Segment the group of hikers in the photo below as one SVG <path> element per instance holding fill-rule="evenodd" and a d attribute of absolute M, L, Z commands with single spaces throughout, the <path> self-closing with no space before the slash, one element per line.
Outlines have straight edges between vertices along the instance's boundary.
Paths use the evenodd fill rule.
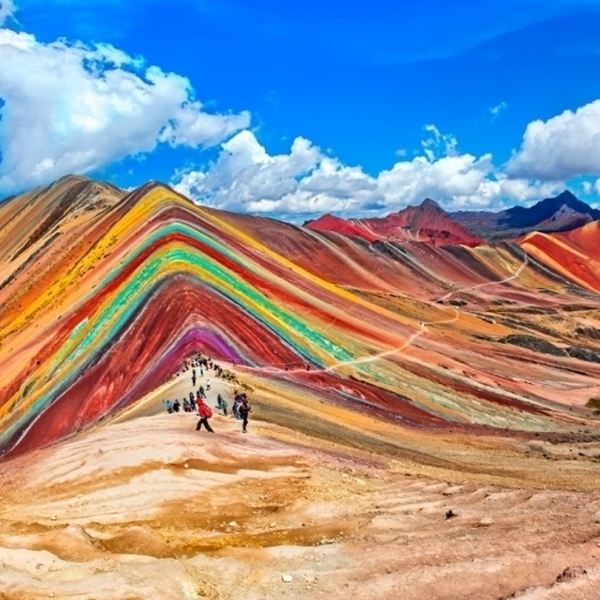
<path fill-rule="evenodd" d="M 196 426 L 196 431 L 200 430 L 203 424 L 208 432 L 215 433 L 208 420 L 213 416 L 212 408 L 204 401 L 207 400 L 206 392 L 211 390 L 211 381 L 208 377 L 205 382 L 206 389 L 201 384 L 195 392 L 191 391 L 188 397 L 184 398 L 181 403 L 179 399 L 173 400 L 162 400 L 168 413 L 189 412 L 193 414 L 194 410 L 200 418 Z M 202 378 L 205 370 L 213 369 L 217 377 L 222 377 L 223 369 L 209 359 L 199 355 L 192 360 L 184 362 L 183 371 L 192 370 L 191 378 L 193 387 L 196 387 L 197 375 L 197 367 Z M 236 391 L 234 395 L 234 402 L 232 408 L 232 416 L 237 419 L 242 420 L 242 433 L 247 433 L 249 414 L 252 410 L 245 392 Z M 223 411 L 223 415 L 227 416 L 228 404 L 219 392 L 217 396 L 217 403 L 216 408 Z"/>

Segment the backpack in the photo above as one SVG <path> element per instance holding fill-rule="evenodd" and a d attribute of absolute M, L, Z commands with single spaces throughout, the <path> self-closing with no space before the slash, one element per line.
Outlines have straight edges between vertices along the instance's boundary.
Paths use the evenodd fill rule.
<path fill-rule="evenodd" d="M 213 412 L 211 407 L 207 405 L 205 405 L 203 412 L 204 412 L 204 416 L 207 418 L 211 418 L 213 416 Z"/>

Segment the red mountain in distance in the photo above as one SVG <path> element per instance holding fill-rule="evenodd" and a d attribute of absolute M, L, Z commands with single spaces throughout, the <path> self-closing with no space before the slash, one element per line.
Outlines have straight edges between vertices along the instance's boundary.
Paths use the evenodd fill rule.
<path fill-rule="evenodd" d="M 457 222 L 433 200 L 427 199 L 419 206 L 410 206 L 398 212 L 390 214 L 382 218 L 373 218 L 345 219 L 327 214 L 315 220 L 308 221 L 303 225 L 312 230 L 338 233 L 362 238 L 370 242 L 381 241 L 411 242 L 412 241 L 427 242 L 437 246 L 463 245 L 474 247 L 484 243 L 483 239 L 470 232 L 466 227 Z"/>
<path fill-rule="evenodd" d="M 361 219 L 350 219 L 346 220 L 328 213 L 315 220 L 306 222 L 304 226 L 312 230 L 318 231 L 333 232 L 356 237 L 360 237 L 370 242 L 381 240 L 381 236 L 370 230 Z"/>

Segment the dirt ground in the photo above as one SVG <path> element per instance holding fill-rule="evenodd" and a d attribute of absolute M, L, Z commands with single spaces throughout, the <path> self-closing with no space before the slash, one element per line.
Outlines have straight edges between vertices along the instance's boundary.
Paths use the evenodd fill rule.
<path fill-rule="evenodd" d="M 330 440 L 273 424 L 269 410 L 257 401 L 247 435 L 241 433 L 241 422 L 215 413 L 212 422 L 215 433 L 195 432 L 195 415 L 165 413 L 161 399 L 183 397 L 192 387 L 183 373 L 118 419 L 52 447 L 0 464 L 0 599 L 7 600 L 50 598 L 109 600 L 218 598 L 243 600 L 277 598 L 483 600 L 518 599 L 600 599 L 600 485 L 597 443 L 553 444 L 539 440 L 471 439 L 380 427 L 370 419 L 332 412 L 330 420 L 341 428 Z M 362 444 L 358 431 L 406 450 L 413 446 L 433 460 L 418 461 L 409 453 L 375 453 Z M 217 392 L 226 394 L 231 405 L 232 385 L 214 378 L 208 401 L 214 405 Z M 291 420 L 301 418 L 290 410 Z"/>

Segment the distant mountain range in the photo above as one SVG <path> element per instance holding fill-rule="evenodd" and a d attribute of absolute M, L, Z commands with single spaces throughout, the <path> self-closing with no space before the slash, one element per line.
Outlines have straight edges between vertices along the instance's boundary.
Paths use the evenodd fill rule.
<path fill-rule="evenodd" d="M 304 224 L 308 228 L 319 231 L 330 231 L 360 237 L 371 242 L 378 240 L 405 242 L 414 241 L 431 243 L 438 246 L 459 245 L 477 246 L 483 243 L 483 239 L 470 231 L 445 211 L 434 201 L 427 199 L 419 206 L 415 207 L 411 206 L 382 218 L 344 219 L 328 214 Z"/>
<path fill-rule="evenodd" d="M 534 231 L 545 232 L 554 232 L 571 230 L 596 220 L 600 220 L 600 211 L 593 208 L 578 199 L 568 190 L 555 197 L 542 200 L 528 208 L 517 206 L 497 213 L 485 211 L 469 211 L 450 213 L 453 219 L 471 231 L 489 240 L 511 238 L 518 237 Z"/>
<path fill-rule="evenodd" d="M 553 232 L 568 231 L 600 219 L 600 212 L 578 199 L 568 190 L 555 197 L 545 199 L 528 208 L 517 206 L 499 212 L 483 211 L 463 211 L 451 213 L 446 212 L 433 200 L 427 199 L 418 207 L 411 206 L 382 218 L 365 218 L 345 219 L 327 214 L 315 220 L 307 221 L 304 225 L 312 230 L 334 232 L 363 238 L 369 241 L 395 241 L 399 242 L 418 241 L 431 243 L 437 246 L 459 245 L 476 246 L 488 241 L 495 241 L 519 237 L 535 231 L 542 232 Z"/>

